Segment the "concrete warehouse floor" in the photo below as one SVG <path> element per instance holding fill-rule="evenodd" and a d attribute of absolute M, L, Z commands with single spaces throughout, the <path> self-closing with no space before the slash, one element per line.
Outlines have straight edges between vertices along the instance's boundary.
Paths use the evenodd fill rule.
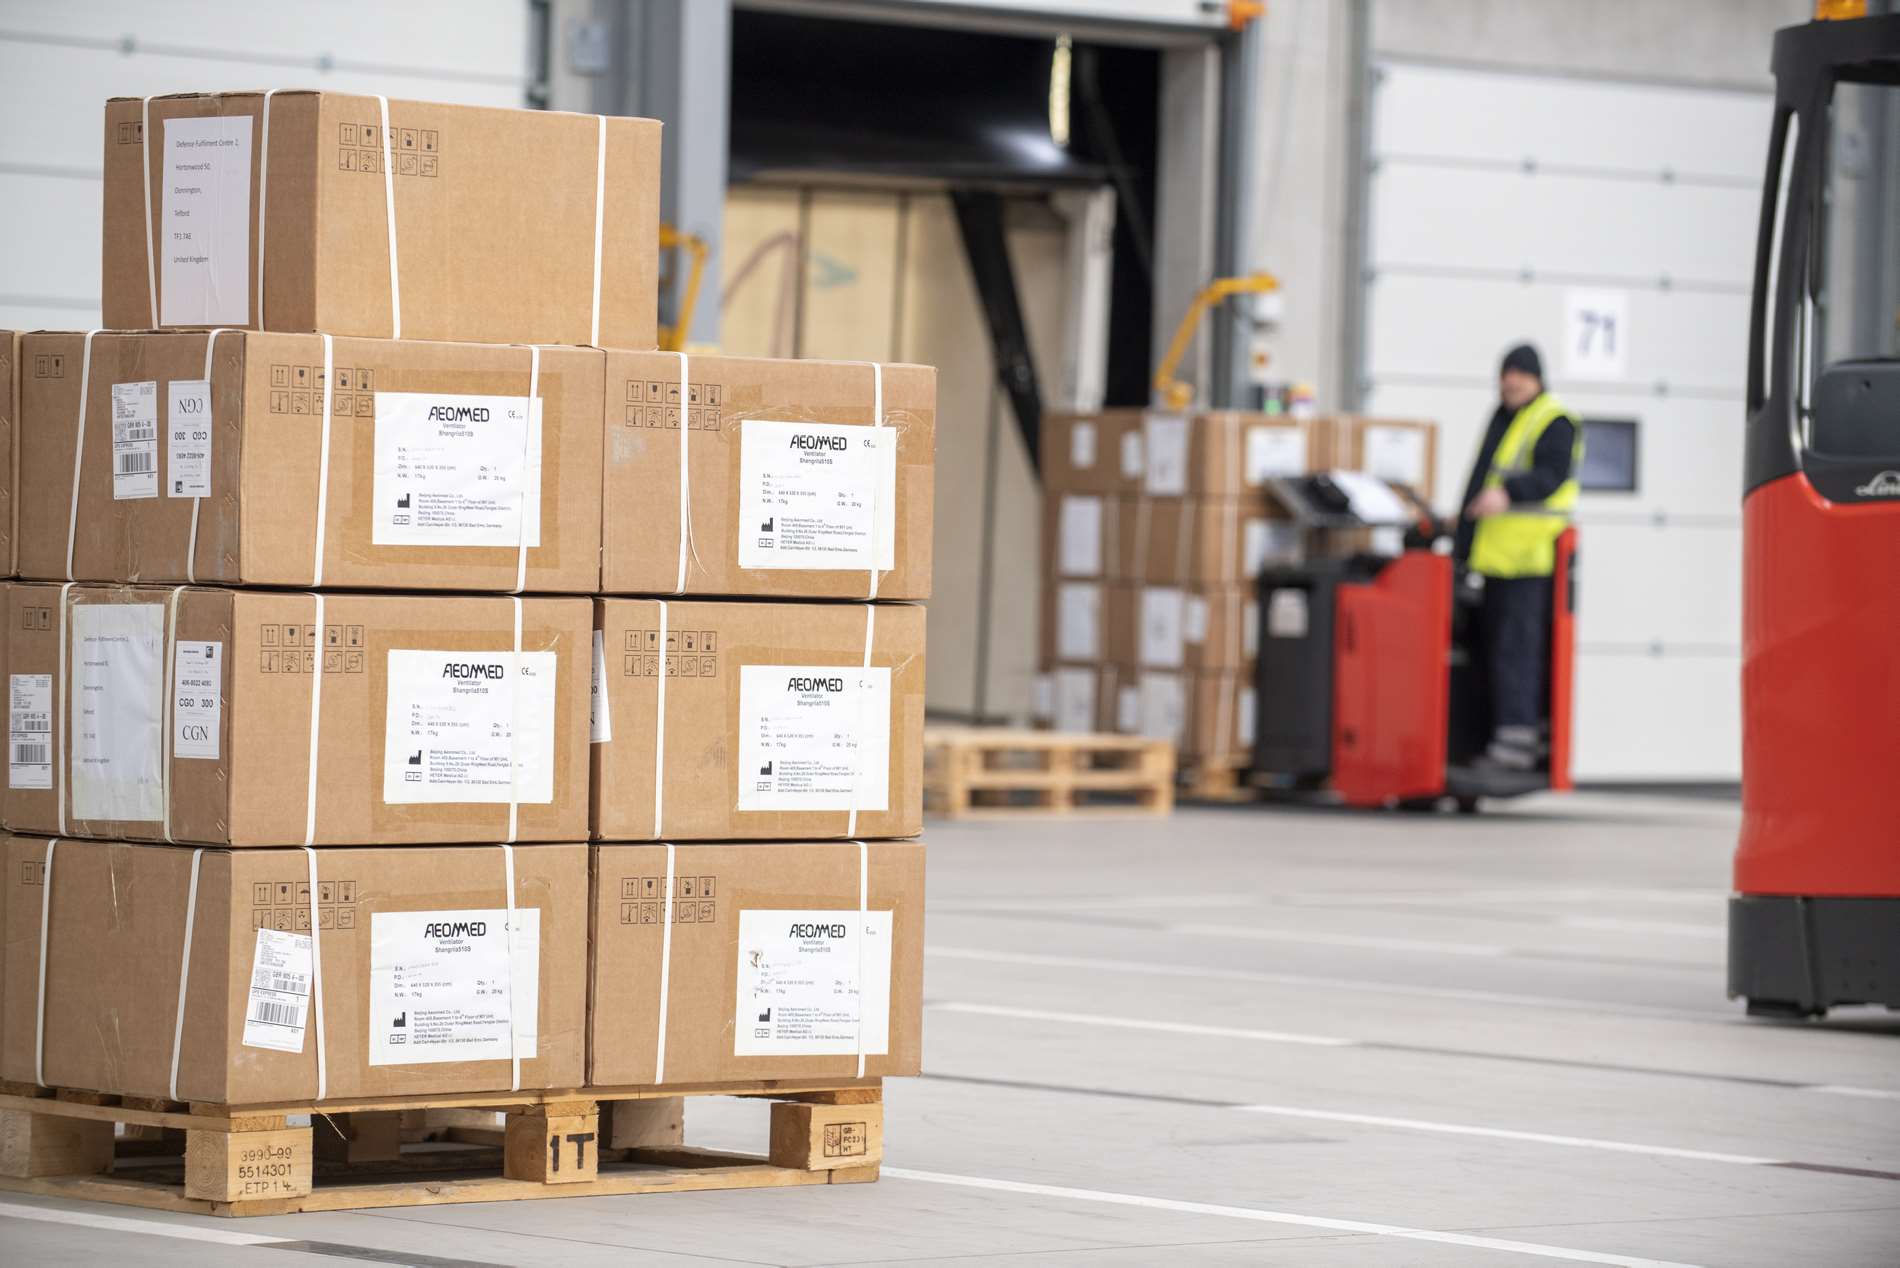
<path fill-rule="evenodd" d="M 1726 802 L 1585 794 L 1538 800 L 1473 819 L 1244 808 L 1183 810 L 1168 820 L 932 827 L 926 1078 L 890 1084 L 885 1179 L 870 1186 L 546 1201 L 224 1221 L 0 1195 L 0 1260 L 16 1263 L 281 1264 L 351 1259 L 424 1264 L 1093 1264 L 1454 1265 L 1529 1262 L 1900 1265 L 1900 1016 L 1869 1012 L 1803 1028 L 1745 1021 L 1723 998 L 1724 898 L 1737 811 Z M 762 1106 L 713 1100 L 688 1107 L 689 1140 L 746 1149 L 763 1141 Z"/>

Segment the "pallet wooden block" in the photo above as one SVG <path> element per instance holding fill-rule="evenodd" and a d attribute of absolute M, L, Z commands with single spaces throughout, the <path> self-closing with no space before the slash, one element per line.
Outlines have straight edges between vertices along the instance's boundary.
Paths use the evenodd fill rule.
<path fill-rule="evenodd" d="M 236 1107 L 137 1100 L 90 1093 L 58 1093 L 14 1083 L 0 1089 L 0 1189 L 199 1213 L 235 1216 L 557 1197 L 866 1182 L 878 1176 L 882 1147 L 882 1080 L 758 1081 L 685 1087 L 592 1089 Z M 682 1143 L 685 1099 L 706 1094 L 773 1098 L 768 1153 L 756 1156 L 690 1148 Z M 162 1133 L 159 1139 L 114 1138 L 119 1125 Z M 183 1156 L 154 1147 L 182 1135 Z"/>
<path fill-rule="evenodd" d="M 1176 756 L 1171 742 L 1135 736 L 972 728 L 927 728 L 925 735 L 925 808 L 945 818 L 1042 817 L 1057 815 L 1164 815 L 1172 811 Z"/>

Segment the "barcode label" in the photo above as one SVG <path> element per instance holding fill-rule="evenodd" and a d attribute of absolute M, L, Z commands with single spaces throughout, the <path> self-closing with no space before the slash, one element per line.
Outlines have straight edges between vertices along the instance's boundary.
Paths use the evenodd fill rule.
<path fill-rule="evenodd" d="M 51 714 L 52 674 L 13 674 L 10 678 L 10 736 L 9 787 L 16 789 L 50 789 L 52 785 L 51 754 Z"/>
<path fill-rule="evenodd" d="M 158 497 L 157 472 L 157 381 L 114 383 L 112 390 L 114 458 L 113 473 L 113 495 L 116 501 Z"/>
<path fill-rule="evenodd" d="M 296 1053 L 303 1052 L 312 975 L 312 936 L 261 927 L 257 934 L 242 1042 L 246 1046 Z"/>

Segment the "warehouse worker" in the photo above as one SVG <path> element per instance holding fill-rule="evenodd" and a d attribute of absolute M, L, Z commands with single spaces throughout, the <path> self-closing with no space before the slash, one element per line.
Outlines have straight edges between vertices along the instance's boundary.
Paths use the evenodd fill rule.
<path fill-rule="evenodd" d="M 1489 424 L 1466 490 L 1454 554 L 1483 579 L 1481 639 L 1491 712 L 1491 738 L 1482 762 L 1497 769 L 1530 770 L 1537 766 L 1545 742 L 1548 708 L 1552 590 L 1556 540 L 1569 522 L 1578 494 L 1583 435 L 1577 422 L 1545 386 L 1540 356 L 1533 346 L 1522 343 L 1505 355 L 1500 372 L 1500 403 Z"/>

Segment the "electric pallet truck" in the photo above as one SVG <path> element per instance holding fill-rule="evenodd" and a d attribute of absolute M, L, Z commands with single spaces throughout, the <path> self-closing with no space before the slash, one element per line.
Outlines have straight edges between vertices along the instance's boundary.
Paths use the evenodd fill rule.
<path fill-rule="evenodd" d="M 1900 361 L 1889 341 L 1881 358 L 1826 362 L 1827 192 L 1835 85 L 1843 83 L 1900 87 L 1900 15 L 1817 21 L 1777 32 L 1772 56 L 1777 88 L 1755 265 L 1750 327 L 1743 509 L 1743 815 L 1729 910 L 1728 991 L 1757 1016 L 1812 1017 L 1844 1003 L 1900 1006 L 1900 676 Z M 1854 8 L 1832 0 L 1824 12 Z"/>
<path fill-rule="evenodd" d="M 1551 622 L 1547 753 L 1536 768 L 1519 772 L 1487 767 L 1477 761 L 1490 737 L 1489 707 L 1478 639 L 1479 579 L 1467 575 L 1448 552 L 1450 532 L 1412 497 L 1400 553 L 1361 552 L 1268 568 L 1261 574 L 1253 780 L 1266 788 L 1312 792 L 1329 786 L 1348 806 L 1429 809 L 1449 801 L 1466 814 L 1477 810 L 1481 800 L 1572 788 L 1570 770 L 1577 536 L 1573 527 L 1558 538 Z M 1338 485 L 1348 474 L 1268 480 L 1269 492 L 1310 535 L 1366 531 L 1369 522 Z M 1388 517 L 1382 531 L 1397 534 L 1401 523 Z"/>

